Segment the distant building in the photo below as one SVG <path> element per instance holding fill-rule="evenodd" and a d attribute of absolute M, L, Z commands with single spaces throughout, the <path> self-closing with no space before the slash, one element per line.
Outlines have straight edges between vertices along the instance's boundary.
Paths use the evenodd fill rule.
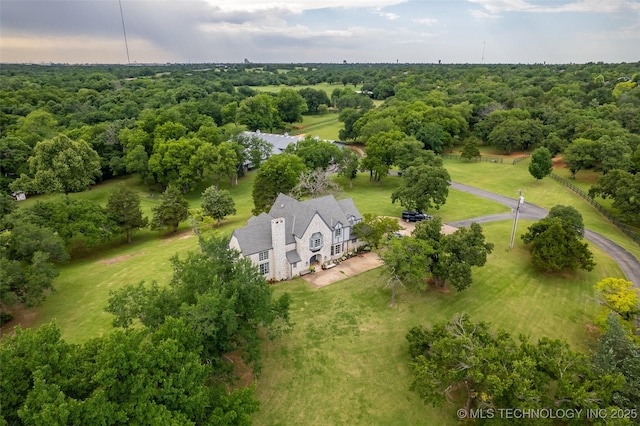
<path fill-rule="evenodd" d="M 12 197 L 17 201 L 21 201 L 26 200 L 27 197 L 25 192 L 21 191 L 17 191 L 12 193 Z"/>
<path fill-rule="evenodd" d="M 352 199 L 337 200 L 331 195 L 301 202 L 284 194 L 280 194 L 268 213 L 263 213 L 250 219 L 245 227 L 234 230 L 229 244 L 230 248 L 238 250 L 243 258 L 249 258 L 268 280 L 285 280 L 304 274 L 312 266 L 316 265 L 320 266 L 343 256 L 347 253 L 356 250 L 362 243 L 357 240 L 353 233 L 353 226 L 363 220 Z"/>
<path fill-rule="evenodd" d="M 291 144 L 294 144 L 305 139 L 305 136 L 291 136 L 286 133 L 284 135 L 278 134 L 263 133 L 259 130 L 255 132 L 244 131 L 242 135 L 249 137 L 256 137 L 261 139 L 267 142 L 272 145 L 272 150 L 271 155 L 275 155 L 283 153 L 286 148 Z"/>

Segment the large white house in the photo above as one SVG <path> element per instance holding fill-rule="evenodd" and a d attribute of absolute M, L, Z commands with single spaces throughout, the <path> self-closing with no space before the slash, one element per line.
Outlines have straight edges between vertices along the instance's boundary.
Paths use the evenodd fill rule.
<path fill-rule="evenodd" d="M 230 248 L 238 250 L 242 257 L 249 258 L 260 270 L 268 280 L 283 280 L 295 277 L 309 270 L 311 265 L 321 265 L 343 256 L 348 252 L 353 251 L 361 244 L 352 233 L 353 226 L 362 220 L 362 216 L 351 199 L 336 200 L 332 195 L 303 201 L 299 201 L 284 194 L 280 194 L 268 213 L 263 213 L 250 219 L 245 227 L 234 230 L 229 244 Z"/>

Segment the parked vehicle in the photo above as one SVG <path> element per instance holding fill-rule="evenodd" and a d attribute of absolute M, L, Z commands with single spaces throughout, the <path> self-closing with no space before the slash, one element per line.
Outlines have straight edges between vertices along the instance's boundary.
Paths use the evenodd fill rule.
<path fill-rule="evenodd" d="M 433 216 L 417 211 L 403 211 L 402 214 L 402 219 L 407 222 L 418 222 L 424 220 L 429 220 L 433 219 Z"/>

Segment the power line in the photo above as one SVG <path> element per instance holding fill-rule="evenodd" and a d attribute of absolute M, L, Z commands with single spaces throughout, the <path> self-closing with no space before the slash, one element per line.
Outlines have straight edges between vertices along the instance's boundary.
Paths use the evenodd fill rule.
<path fill-rule="evenodd" d="M 130 65 L 130 61 L 128 45 L 124 18 L 122 9 L 121 0 L 118 0 L 119 2 L 120 11 L 122 24 L 124 38 L 128 65 Z"/>

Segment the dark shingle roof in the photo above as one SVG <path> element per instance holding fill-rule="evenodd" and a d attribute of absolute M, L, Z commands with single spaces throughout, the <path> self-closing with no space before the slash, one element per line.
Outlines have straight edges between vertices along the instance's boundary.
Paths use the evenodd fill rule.
<path fill-rule="evenodd" d="M 234 230 L 232 236 L 236 237 L 243 255 L 249 255 L 268 250 L 272 248 L 271 223 L 272 217 L 265 213 L 261 213 L 259 216 L 255 216 L 250 219 L 247 226 Z"/>
<path fill-rule="evenodd" d="M 232 233 L 237 238 L 243 255 L 248 255 L 272 248 L 271 225 L 271 219 L 283 217 L 285 221 L 285 241 L 287 245 L 295 242 L 295 236 L 299 237 L 303 235 L 316 213 L 323 219 L 328 226 L 333 229 L 338 222 L 345 226 L 349 226 L 348 216 L 354 215 L 359 221 L 362 217 L 351 198 L 338 201 L 331 195 L 303 201 L 301 202 L 291 197 L 281 193 L 272 206 L 268 214 L 264 213 L 250 219 L 246 227 L 237 229 Z"/>

